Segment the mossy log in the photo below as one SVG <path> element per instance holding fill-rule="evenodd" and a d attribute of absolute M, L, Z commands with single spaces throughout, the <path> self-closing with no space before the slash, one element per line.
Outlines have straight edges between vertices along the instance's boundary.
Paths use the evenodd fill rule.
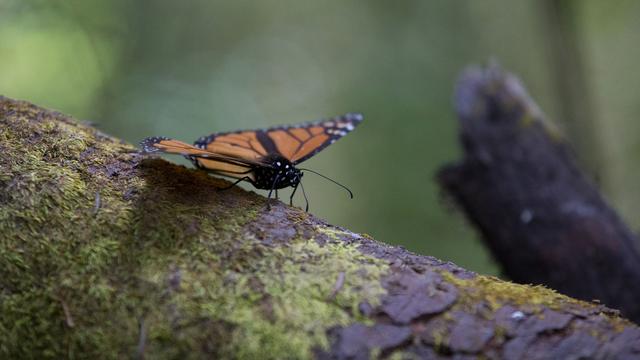
<path fill-rule="evenodd" d="M 621 311 L 623 315 L 634 321 L 640 321 L 640 242 L 600 194 L 597 188 L 580 169 L 569 145 L 562 135 L 547 122 L 541 112 L 516 78 L 495 67 L 484 69 L 474 69 L 467 71 L 460 81 L 455 101 L 461 125 L 461 136 L 465 154 L 461 162 L 443 168 L 439 175 L 439 183 L 458 203 L 472 223 L 479 229 L 485 242 L 509 278 L 520 283 L 542 284 L 574 297 L 590 301 L 596 299 Z"/>
<path fill-rule="evenodd" d="M 602 305 L 575 300 L 543 287 L 519 285 L 476 274 L 427 256 L 420 256 L 326 223 L 301 210 L 276 202 L 267 210 L 264 197 L 239 189 L 217 191 L 229 183 L 199 171 L 139 155 L 134 147 L 61 114 L 20 101 L 0 97 L 0 358 L 114 358 L 131 357 L 166 358 L 366 358 L 375 356 L 437 358 L 481 356 L 487 358 L 564 358 L 568 357 L 621 358 L 639 355 L 640 328 Z"/>

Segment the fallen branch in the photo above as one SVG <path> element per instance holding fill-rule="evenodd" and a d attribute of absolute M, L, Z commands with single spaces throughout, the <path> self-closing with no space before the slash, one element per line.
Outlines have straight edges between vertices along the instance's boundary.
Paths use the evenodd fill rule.
<path fill-rule="evenodd" d="M 555 359 L 571 353 L 598 358 L 637 355 L 640 329 L 602 305 L 578 301 L 545 288 L 519 285 L 475 274 L 431 257 L 419 256 L 330 225 L 306 213 L 278 202 L 267 211 L 264 197 L 240 189 L 216 191 L 229 183 L 197 171 L 156 159 L 145 159 L 131 146 L 62 115 L 25 103 L 0 97 L 0 325 L 0 358 L 146 357 L 151 358 L 211 357 L 216 358 L 365 358 L 370 355 L 423 356 L 476 355 L 486 357 L 522 358 L 528 352 L 546 352 Z M 74 327 L 66 325 L 72 313 Z M 64 293 L 64 306 L 57 296 Z"/>

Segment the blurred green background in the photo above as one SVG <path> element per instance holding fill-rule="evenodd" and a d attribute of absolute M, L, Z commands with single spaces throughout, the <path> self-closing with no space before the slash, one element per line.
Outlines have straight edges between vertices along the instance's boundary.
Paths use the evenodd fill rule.
<path fill-rule="evenodd" d="M 635 187 L 640 179 L 640 168 L 634 166 L 640 147 L 637 118 L 640 113 L 640 72 L 636 70 L 639 56 L 640 2 L 630 1 L 447 1 L 302 1 L 106 0 L 102 1 L 0 0 L 0 95 L 23 99 L 93 122 L 104 131 L 134 143 L 149 135 L 165 135 L 188 141 L 212 132 L 299 122 L 355 111 L 365 113 L 365 123 L 355 132 L 304 164 L 348 185 L 357 196 L 351 202 L 341 189 L 309 173 L 304 182 L 311 204 L 311 212 L 334 223 L 422 254 L 432 255 L 483 273 L 498 274 L 498 270 L 466 221 L 442 197 L 433 179 L 437 168 L 460 157 L 451 97 L 455 80 L 463 67 L 493 59 L 520 76 L 547 115 L 562 127 L 576 145 L 578 156 L 606 193 L 632 224 L 637 224 L 640 196 Z"/>

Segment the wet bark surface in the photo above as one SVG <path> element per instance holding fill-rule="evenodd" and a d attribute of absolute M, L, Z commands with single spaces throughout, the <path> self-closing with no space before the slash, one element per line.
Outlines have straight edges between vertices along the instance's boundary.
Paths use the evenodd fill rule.
<path fill-rule="evenodd" d="M 589 310 L 566 302 L 559 308 L 553 304 L 536 304 L 539 300 L 535 288 L 527 287 L 518 295 L 512 294 L 502 297 L 512 290 L 496 288 L 478 281 L 478 275 L 455 266 L 429 257 L 417 256 L 401 249 L 373 244 L 364 239 L 360 250 L 367 251 L 392 263 L 391 272 L 381 280 L 388 292 L 377 307 L 371 307 L 364 303 L 359 310 L 375 322 L 368 325 L 358 322 L 348 326 L 331 329 L 332 348 L 318 353 L 321 359 L 368 359 L 371 354 L 386 356 L 398 352 L 425 358 L 445 359 L 450 358 L 472 359 L 479 357 L 509 359 L 619 358 L 623 359 L 640 357 L 640 332 L 635 328 L 618 332 L 613 337 L 601 336 L 606 327 L 599 319 L 600 313 L 616 314 L 617 312 L 599 305 Z M 454 286 L 448 276 L 442 277 L 442 270 L 453 275 L 467 285 Z"/>

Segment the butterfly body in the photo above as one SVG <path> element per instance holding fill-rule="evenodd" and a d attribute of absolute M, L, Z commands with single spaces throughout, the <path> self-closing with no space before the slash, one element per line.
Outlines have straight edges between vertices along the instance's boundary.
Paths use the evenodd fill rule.
<path fill-rule="evenodd" d="M 350 132 L 362 121 L 362 114 L 347 114 L 333 118 L 287 126 L 279 126 L 263 129 L 216 133 L 202 137 L 192 145 L 179 141 L 163 137 L 152 137 L 144 139 L 141 143 L 144 153 L 164 152 L 183 155 L 194 163 L 199 168 L 220 175 L 238 179 L 232 186 L 242 181 L 247 181 L 257 188 L 271 191 L 293 186 L 295 192 L 300 184 L 303 173 L 296 166 L 314 155 Z"/>
<path fill-rule="evenodd" d="M 272 155 L 266 160 L 271 163 L 273 167 L 256 167 L 253 171 L 255 179 L 252 183 L 256 188 L 265 190 L 276 189 L 282 189 L 288 187 L 297 187 L 303 175 L 301 171 L 296 168 L 293 164 L 285 158 L 278 155 Z"/>

